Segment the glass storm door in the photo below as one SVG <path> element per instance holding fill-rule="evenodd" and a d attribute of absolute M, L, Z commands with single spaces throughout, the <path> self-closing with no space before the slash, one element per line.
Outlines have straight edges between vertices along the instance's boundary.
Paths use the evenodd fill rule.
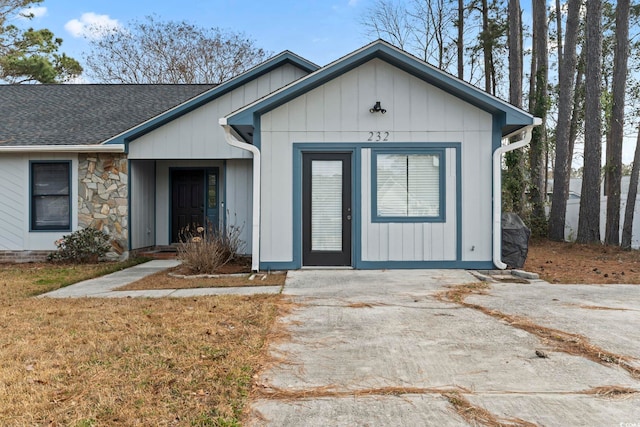
<path fill-rule="evenodd" d="M 351 202 L 351 153 L 304 153 L 303 161 L 303 266 L 351 266 L 351 221 L 352 217 Z"/>

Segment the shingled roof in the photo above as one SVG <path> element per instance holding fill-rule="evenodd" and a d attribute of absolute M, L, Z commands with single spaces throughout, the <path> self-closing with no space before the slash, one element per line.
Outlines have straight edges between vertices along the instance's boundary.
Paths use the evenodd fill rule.
<path fill-rule="evenodd" d="M 210 84 L 186 85 L 115 85 L 89 84 L 87 85 L 0 85 L 0 146 L 67 145 L 84 145 L 99 144 L 148 120 L 214 87 Z"/>

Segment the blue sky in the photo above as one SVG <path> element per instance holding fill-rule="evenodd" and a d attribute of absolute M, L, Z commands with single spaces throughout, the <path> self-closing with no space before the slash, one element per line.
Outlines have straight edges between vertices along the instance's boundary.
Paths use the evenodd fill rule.
<path fill-rule="evenodd" d="M 64 40 L 61 51 L 83 62 L 83 56 L 89 49 L 87 27 L 93 23 L 108 27 L 116 25 L 125 26 L 130 21 L 154 14 L 165 20 L 184 20 L 205 27 L 218 27 L 242 32 L 256 41 L 256 45 L 276 54 L 284 50 L 289 50 L 321 66 L 333 61 L 372 41 L 372 37 L 366 35 L 366 28 L 362 23 L 366 11 L 376 0 L 261 0 L 45 0 L 33 9 L 35 18 L 30 21 L 15 22 L 21 25 L 51 29 L 56 36 Z M 635 137 L 625 139 L 623 162 L 632 162 Z M 530 22 L 529 3 L 523 2 L 524 22 Z M 583 162 L 579 155 L 574 161 L 574 168 Z"/>
<path fill-rule="evenodd" d="M 302 1 L 280 0 L 260 1 L 248 0 L 70 0 L 46 0 L 34 8 L 35 19 L 22 25 L 51 29 L 56 36 L 63 39 L 62 51 L 81 61 L 84 52 L 88 52 L 88 42 L 84 36 L 87 24 L 96 23 L 107 26 L 124 25 L 134 19 L 141 19 L 150 14 L 154 14 L 165 20 L 185 20 L 206 27 L 218 27 L 243 32 L 255 40 L 258 46 L 274 53 L 289 50 L 319 65 L 324 65 L 368 43 L 371 39 L 365 35 L 365 28 L 360 23 L 364 11 L 374 0 L 308 0 Z"/>

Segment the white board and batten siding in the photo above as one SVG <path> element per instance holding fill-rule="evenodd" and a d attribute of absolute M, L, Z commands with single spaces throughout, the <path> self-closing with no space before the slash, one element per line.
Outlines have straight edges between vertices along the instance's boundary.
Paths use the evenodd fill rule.
<path fill-rule="evenodd" d="M 362 184 L 360 205 L 362 226 L 360 243 L 363 261 L 424 260 L 455 260 L 457 248 L 456 223 L 456 149 L 446 148 L 446 196 L 446 223 L 372 223 L 370 210 L 371 148 L 375 148 L 379 131 L 387 143 L 409 149 L 414 144 L 460 143 L 462 202 L 461 246 L 462 261 L 486 261 L 491 259 L 491 160 L 492 116 L 485 112 L 379 59 L 374 59 L 262 115 L 261 121 L 262 185 L 261 262 L 284 262 L 293 260 L 293 196 L 291 191 L 293 174 L 293 143 L 326 143 L 339 149 L 339 143 L 362 143 L 360 171 Z M 368 112 L 378 100 L 387 114 Z"/>
<path fill-rule="evenodd" d="M 252 158 L 249 152 L 231 146 L 226 143 L 224 132 L 218 123 L 219 119 L 240 108 L 305 75 L 305 72 L 290 64 L 286 64 L 245 84 L 172 121 L 138 138 L 129 144 L 128 159 L 215 159 Z"/>
<path fill-rule="evenodd" d="M 0 156 L 0 251 L 45 250 L 56 250 L 55 241 L 71 232 L 30 231 L 30 190 L 29 161 L 71 161 L 71 205 L 72 209 L 71 222 L 72 230 L 77 230 L 77 222 L 76 207 L 78 203 L 78 162 L 76 153 L 66 153 L 54 154 L 42 153 L 20 154 L 7 153 Z"/>

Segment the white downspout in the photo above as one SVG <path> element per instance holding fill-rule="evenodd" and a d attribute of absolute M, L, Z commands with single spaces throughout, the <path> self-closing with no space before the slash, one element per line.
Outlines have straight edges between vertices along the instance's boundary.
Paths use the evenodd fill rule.
<path fill-rule="evenodd" d="M 532 136 L 532 132 L 533 128 L 543 123 L 540 118 L 535 117 L 533 124 L 508 135 L 502 138 L 507 140 L 513 136 L 524 133 L 524 135 L 522 139 L 513 143 L 500 146 L 493 154 L 493 193 L 494 197 L 493 206 L 493 264 L 499 269 L 503 270 L 507 268 L 506 264 L 502 262 L 501 256 L 502 248 L 502 232 L 501 228 L 502 200 L 502 176 L 501 159 L 503 154 L 524 147 L 530 143 Z"/>
<path fill-rule="evenodd" d="M 252 271 L 259 271 L 260 251 L 260 192 L 261 194 L 260 166 L 261 162 L 259 149 L 256 146 L 237 140 L 231 132 L 231 126 L 227 125 L 227 118 L 219 118 L 219 124 L 224 128 L 226 142 L 231 146 L 253 153 L 253 203 L 252 230 Z"/>

